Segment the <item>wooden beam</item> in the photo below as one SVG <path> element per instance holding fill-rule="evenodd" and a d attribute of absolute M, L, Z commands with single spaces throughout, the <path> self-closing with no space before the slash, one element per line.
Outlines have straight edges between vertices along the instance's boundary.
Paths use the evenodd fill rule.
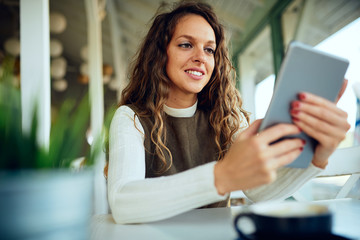
<path fill-rule="evenodd" d="M 122 1 L 123 5 L 119 6 L 119 10 L 127 12 L 128 11 L 129 11 L 133 13 L 137 13 L 137 15 L 132 18 L 137 18 L 143 22 L 146 23 L 154 16 L 156 9 L 154 9 L 138 1 L 131 0 L 133 1 Z"/>
<path fill-rule="evenodd" d="M 249 33 L 241 43 L 241 46 L 240 46 L 235 50 L 233 55 L 235 59 L 236 57 L 237 59 L 237 55 L 242 53 L 253 40 L 267 25 L 272 17 L 281 14 L 289 5 L 293 0 L 278 0 L 277 2 L 272 8 L 258 23 Z"/>
<path fill-rule="evenodd" d="M 221 8 L 217 8 L 216 11 L 218 15 L 224 22 L 224 24 L 226 24 L 230 27 L 236 29 L 240 31 L 244 31 L 245 26 L 245 22 L 243 19 L 239 19 L 239 18 L 233 16 L 226 12 L 221 10 Z"/>
<path fill-rule="evenodd" d="M 138 27 L 144 28 L 148 22 L 142 21 L 138 18 L 134 17 L 127 12 L 121 9 L 120 9 L 116 11 L 118 12 L 117 17 L 120 19 L 121 23 L 126 23 L 127 25 L 131 25 L 140 26 Z"/>
<path fill-rule="evenodd" d="M 274 73 L 276 77 L 278 73 L 283 59 L 285 50 L 284 51 L 283 31 L 281 20 L 282 18 L 282 14 L 278 14 L 280 15 L 272 16 L 270 20 L 271 33 L 271 37 L 272 49 L 273 57 Z"/>

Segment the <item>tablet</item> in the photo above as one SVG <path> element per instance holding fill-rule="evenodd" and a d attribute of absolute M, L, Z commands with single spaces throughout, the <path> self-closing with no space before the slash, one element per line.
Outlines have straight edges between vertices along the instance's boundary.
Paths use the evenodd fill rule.
<path fill-rule="evenodd" d="M 327 99 L 331 101 L 335 101 L 343 82 L 345 73 L 349 64 L 348 60 L 320 51 L 299 42 L 292 42 L 289 46 L 277 77 L 273 95 L 268 109 L 260 127 L 259 132 L 271 126 L 281 123 L 292 123 L 290 112 L 291 102 L 298 99 L 297 96 L 299 92 L 309 92 Z M 311 161 L 317 141 L 303 133 L 296 135 L 288 136 L 287 138 L 299 137 L 305 140 L 306 144 L 300 156 L 294 161 L 286 166 L 296 168 L 307 168 Z"/>

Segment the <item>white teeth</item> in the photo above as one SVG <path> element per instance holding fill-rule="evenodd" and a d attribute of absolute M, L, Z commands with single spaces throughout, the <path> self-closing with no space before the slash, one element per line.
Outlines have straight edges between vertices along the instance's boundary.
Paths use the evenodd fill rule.
<path fill-rule="evenodd" d="M 198 76 L 202 76 L 203 74 L 203 73 L 196 71 L 189 70 L 185 71 L 187 72 L 194 75 Z"/>

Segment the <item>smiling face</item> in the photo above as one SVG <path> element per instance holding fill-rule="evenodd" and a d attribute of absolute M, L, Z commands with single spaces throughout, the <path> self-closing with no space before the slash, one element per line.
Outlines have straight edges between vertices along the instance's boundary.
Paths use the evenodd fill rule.
<path fill-rule="evenodd" d="M 189 14 L 181 18 L 177 24 L 171 40 L 167 48 L 167 52 L 168 60 L 166 66 L 167 74 L 172 83 L 170 87 L 169 96 L 166 103 L 169 107 L 180 108 L 188 107 L 194 104 L 197 99 L 197 93 L 199 93 L 209 81 L 213 72 L 215 63 L 214 56 L 216 45 L 215 33 L 209 23 L 201 16 L 193 14 Z"/>

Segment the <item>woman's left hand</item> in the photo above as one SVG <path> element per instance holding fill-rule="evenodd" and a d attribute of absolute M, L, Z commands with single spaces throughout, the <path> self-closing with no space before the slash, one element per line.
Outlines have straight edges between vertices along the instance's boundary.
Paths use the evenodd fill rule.
<path fill-rule="evenodd" d="M 299 100 L 292 102 L 291 107 L 291 115 L 294 123 L 304 131 L 308 135 L 318 141 L 318 144 L 316 148 L 312 162 L 316 167 L 325 168 L 328 163 L 328 159 L 330 156 L 336 149 L 341 141 L 345 138 L 346 134 L 350 127 L 350 125 L 347 121 L 347 113 L 336 106 L 336 103 L 329 101 L 325 99 L 309 93 L 303 92 L 299 94 Z M 337 100 L 339 100 L 347 84 L 347 80 L 345 80 L 342 90 L 339 94 Z"/>

